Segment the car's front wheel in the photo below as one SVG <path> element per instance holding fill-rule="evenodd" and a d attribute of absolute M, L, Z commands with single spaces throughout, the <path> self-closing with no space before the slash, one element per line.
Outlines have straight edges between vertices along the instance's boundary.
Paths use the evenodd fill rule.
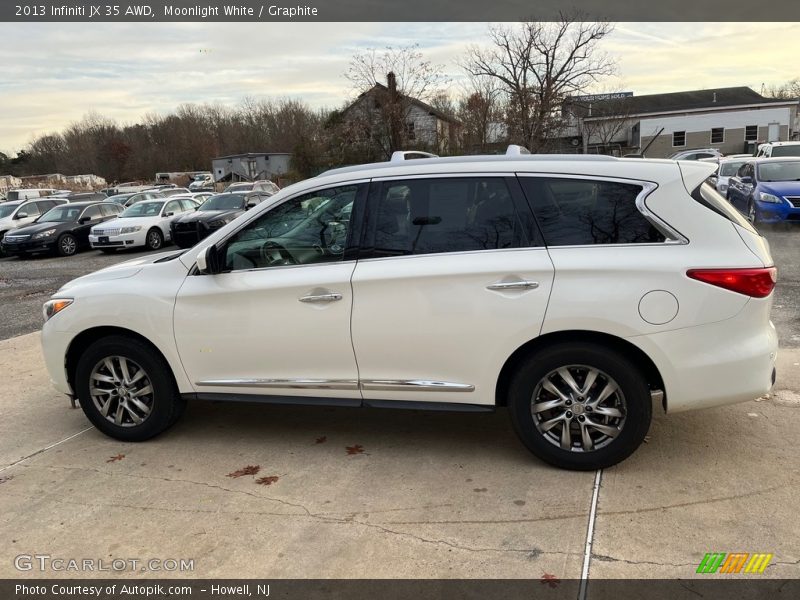
<path fill-rule="evenodd" d="M 75 387 L 81 407 L 88 418 L 99 430 L 113 438 L 131 442 L 144 441 L 162 432 L 175 422 L 182 412 L 185 405 L 179 394 L 167 363 L 149 347 L 138 339 L 122 336 L 109 336 L 92 343 L 79 359 L 75 375 Z"/>
<path fill-rule="evenodd" d="M 747 217 L 750 222 L 754 225 L 759 225 L 759 220 L 757 211 L 755 203 L 752 199 L 748 203 L 748 208 Z"/>
<path fill-rule="evenodd" d="M 159 228 L 153 228 L 148 231 L 146 238 L 146 247 L 151 250 L 158 250 L 163 246 L 164 240 L 163 234 Z"/>
<path fill-rule="evenodd" d="M 71 256 L 76 254 L 78 246 L 76 238 L 72 234 L 66 233 L 59 237 L 56 247 L 57 253 L 61 256 Z"/>
<path fill-rule="evenodd" d="M 622 461 L 635 451 L 642 442 L 649 428 L 652 414 L 652 401 L 649 387 L 639 368 L 623 355 L 597 344 L 564 343 L 535 353 L 523 361 L 510 382 L 508 402 L 512 423 L 523 444 L 536 456 L 553 465 L 566 469 L 589 470 L 608 467 Z"/>

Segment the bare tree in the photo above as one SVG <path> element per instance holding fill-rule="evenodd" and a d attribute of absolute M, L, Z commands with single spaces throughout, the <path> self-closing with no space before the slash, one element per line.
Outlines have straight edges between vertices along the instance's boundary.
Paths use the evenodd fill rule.
<path fill-rule="evenodd" d="M 800 98 L 800 79 L 796 78 L 781 85 L 773 85 L 765 88 L 763 95 L 767 97 L 779 99 L 793 99 Z"/>
<path fill-rule="evenodd" d="M 471 75 L 489 77 L 499 80 L 507 102 L 507 121 L 510 136 L 534 152 L 541 152 L 549 149 L 562 130 L 561 104 L 566 97 L 581 93 L 590 85 L 615 72 L 615 63 L 603 52 L 598 49 L 598 43 L 613 30 L 608 22 L 583 22 L 580 13 L 562 13 L 557 22 L 526 22 L 515 27 L 499 26 L 489 28 L 490 48 L 471 46 L 461 66 Z"/>
<path fill-rule="evenodd" d="M 589 146 L 594 146 L 597 152 L 609 153 L 615 145 L 619 150 L 628 143 L 628 131 L 631 125 L 631 117 L 633 110 L 631 98 L 619 94 L 615 92 L 599 93 L 597 99 L 592 101 L 575 99 L 566 101 L 565 109 L 570 111 L 573 120 L 578 123 L 579 132 L 583 141 L 583 152 L 589 152 Z"/>
<path fill-rule="evenodd" d="M 465 96 L 460 99 L 458 106 L 457 114 L 462 123 L 462 133 L 461 146 L 468 152 L 486 153 L 492 144 L 501 141 L 506 137 L 506 128 L 503 122 L 504 115 L 501 100 L 501 89 L 499 81 L 495 78 L 486 76 L 469 76 L 465 87 Z"/>

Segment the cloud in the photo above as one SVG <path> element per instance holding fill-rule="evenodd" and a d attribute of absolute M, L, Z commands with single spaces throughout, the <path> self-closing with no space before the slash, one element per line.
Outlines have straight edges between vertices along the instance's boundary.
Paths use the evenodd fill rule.
<path fill-rule="evenodd" d="M 186 102 L 236 104 L 246 97 L 299 97 L 314 107 L 339 107 L 352 93 L 343 75 L 352 54 L 362 48 L 419 43 L 428 59 L 445 66 L 454 79 L 454 91 L 462 75 L 455 62 L 469 43 L 487 43 L 486 23 L 157 23 L 152 25 L 112 23 L 4 23 L 0 25 L 0 45 L 4 58 L 0 65 L 0 149 L 10 154 L 24 147 L 36 135 L 60 129 L 91 111 L 125 122 L 133 122 L 150 112 L 166 113 Z M 598 87 L 619 87 L 640 94 L 732 85 L 760 86 L 781 83 L 798 76 L 792 41 L 800 32 L 800 23 L 749 24 L 729 23 L 623 23 L 603 43 L 603 49 L 619 61 L 619 77 Z"/>

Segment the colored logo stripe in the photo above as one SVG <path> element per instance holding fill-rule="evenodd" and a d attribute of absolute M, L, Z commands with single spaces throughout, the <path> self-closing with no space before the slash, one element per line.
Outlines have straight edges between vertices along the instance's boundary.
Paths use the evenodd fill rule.
<path fill-rule="evenodd" d="M 720 573 L 731 574 L 746 573 L 750 574 L 763 573 L 773 557 L 773 554 L 759 553 L 752 554 L 748 553 L 706 553 L 696 571 L 698 573 L 707 574 Z"/>

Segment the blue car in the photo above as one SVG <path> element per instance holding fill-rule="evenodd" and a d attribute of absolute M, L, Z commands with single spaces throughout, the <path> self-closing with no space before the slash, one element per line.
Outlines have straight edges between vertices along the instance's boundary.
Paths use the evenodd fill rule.
<path fill-rule="evenodd" d="M 736 175 L 730 178 L 727 193 L 728 200 L 754 224 L 764 223 L 769 224 L 784 222 L 800 222 L 800 158 L 786 158 L 753 159 L 742 165 Z"/>

